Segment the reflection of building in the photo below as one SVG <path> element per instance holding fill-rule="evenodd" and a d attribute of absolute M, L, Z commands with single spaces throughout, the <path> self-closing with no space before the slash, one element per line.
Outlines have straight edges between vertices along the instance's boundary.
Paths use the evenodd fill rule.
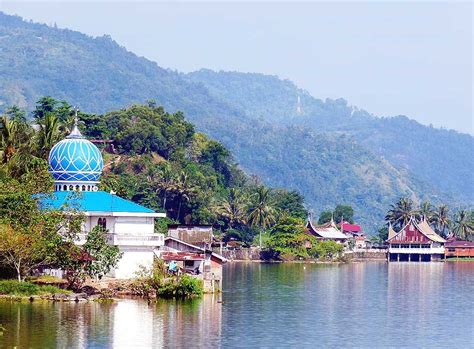
<path fill-rule="evenodd" d="M 330 222 L 323 225 L 314 225 L 310 219 L 308 219 L 306 227 L 308 233 L 316 237 L 317 240 L 335 241 L 339 243 L 343 243 L 347 240 L 347 236 L 337 229 L 337 228 L 333 221 Z"/>
<path fill-rule="evenodd" d="M 474 242 L 468 241 L 461 241 L 454 240 L 448 241 L 445 245 L 445 254 L 446 258 L 474 258 Z"/>
<path fill-rule="evenodd" d="M 157 256 L 167 262 L 175 261 L 182 271 L 192 275 L 203 280 L 205 292 L 213 292 L 220 291 L 222 287 L 222 265 L 228 261 L 224 258 L 208 249 L 204 249 L 172 237 L 165 238 L 164 247 L 160 250 L 156 252 Z"/>
<path fill-rule="evenodd" d="M 446 241 L 433 231 L 425 219 L 418 223 L 415 218 L 411 217 L 408 223 L 397 233 L 393 229 L 390 225 L 389 229 L 388 242 L 389 246 L 388 253 L 388 261 L 426 261 L 439 260 L 444 257 L 445 249 L 444 245 Z"/>
<path fill-rule="evenodd" d="M 67 206 L 71 209 L 77 209 L 85 215 L 85 220 L 78 244 L 84 244 L 88 232 L 95 227 L 108 231 L 108 238 L 110 243 L 119 247 L 123 255 L 112 275 L 118 278 L 132 278 L 140 265 L 151 266 L 154 258 L 153 250 L 164 244 L 164 235 L 154 233 L 155 218 L 165 217 L 165 213 L 157 213 L 145 207 L 119 197 L 114 194 L 98 190 L 99 180 L 102 172 L 103 164 L 102 156 L 98 148 L 92 143 L 83 137 L 75 124 L 71 134 L 52 148 L 49 157 L 49 169 L 55 180 L 54 187 L 55 191 L 52 197 L 46 196 L 41 199 L 41 206 L 46 209 L 63 209 Z"/>

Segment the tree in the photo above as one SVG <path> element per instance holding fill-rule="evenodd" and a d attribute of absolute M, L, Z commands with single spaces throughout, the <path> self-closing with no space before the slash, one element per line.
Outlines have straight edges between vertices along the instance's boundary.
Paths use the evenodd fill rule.
<path fill-rule="evenodd" d="M 18 124 L 15 120 L 11 120 L 7 115 L 3 115 L 0 120 L 1 132 L 1 136 L 0 140 L 3 151 L 2 162 L 7 164 L 14 154 L 15 154 L 17 145 L 17 130 Z"/>
<path fill-rule="evenodd" d="M 421 203 L 418 212 L 420 217 L 418 218 L 422 219 L 424 218 L 428 223 L 432 223 L 434 215 L 434 212 L 433 207 L 430 202 L 426 201 L 425 201 Z"/>
<path fill-rule="evenodd" d="M 261 236 L 261 230 L 264 230 L 268 228 L 275 222 L 276 212 L 273 201 L 271 197 L 272 190 L 263 186 L 259 186 L 251 196 L 248 218 L 248 221 L 251 226 L 260 228 L 260 248 L 262 247 Z"/>
<path fill-rule="evenodd" d="M 292 217 L 284 217 L 270 229 L 270 238 L 267 245 L 274 258 L 282 258 L 286 259 L 295 257 L 302 258 L 309 258 L 310 256 L 308 250 L 316 245 L 316 239 L 312 236 L 305 233 L 305 228 L 304 221 L 298 218 Z"/>
<path fill-rule="evenodd" d="M 353 209 L 351 206 L 347 205 L 337 205 L 334 211 L 334 220 L 336 224 L 340 224 L 342 220 L 346 221 L 351 224 L 354 223 L 353 217 L 354 213 Z"/>
<path fill-rule="evenodd" d="M 51 113 L 46 113 L 39 123 L 40 129 L 38 136 L 38 149 L 40 156 L 46 159 L 48 156 L 51 149 L 59 140 L 60 133 L 59 130 L 60 123 L 58 117 Z"/>
<path fill-rule="evenodd" d="M 83 247 L 83 251 L 92 257 L 92 261 L 87 266 L 86 271 L 88 276 L 93 277 L 101 278 L 116 266 L 123 253 L 121 253 L 118 246 L 109 245 L 107 239 L 107 231 L 104 231 L 97 226 L 87 234 L 86 241 Z"/>
<path fill-rule="evenodd" d="M 50 245 L 41 232 L 38 225 L 34 227 L 35 229 L 24 230 L 14 229 L 9 223 L 4 224 L 0 224 L 0 260 L 3 265 L 10 267 L 16 271 L 18 281 L 23 281 L 25 276 L 29 275 L 31 271 L 40 266 L 48 263 L 52 261 L 52 257 L 50 253 Z"/>
<path fill-rule="evenodd" d="M 318 220 L 318 224 L 321 225 L 330 222 L 333 217 L 333 212 L 331 211 L 322 211 L 320 215 Z"/>
<path fill-rule="evenodd" d="M 432 219 L 435 226 L 435 230 L 444 237 L 446 237 L 446 231 L 448 228 L 450 224 L 449 213 L 449 209 L 447 205 L 441 205 L 435 210 L 433 215 L 433 219 Z"/>
<path fill-rule="evenodd" d="M 289 191 L 282 189 L 274 190 L 273 197 L 275 202 L 275 206 L 280 213 L 284 213 L 290 216 L 299 218 L 304 220 L 308 217 L 308 213 L 304 205 L 304 198 L 299 192 L 295 191 Z"/>
<path fill-rule="evenodd" d="M 408 198 L 404 197 L 399 199 L 399 200 L 396 204 L 392 204 L 390 209 L 387 213 L 385 220 L 390 221 L 394 227 L 401 228 L 406 225 L 412 216 L 416 215 L 417 212 L 414 207 L 413 201 Z"/>
<path fill-rule="evenodd" d="M 474 234 L 474 211 L 469 212 L 465 210 L 461 210 L 455 214 L 454 219 L 452 224 L 454 233 L 459 239 L 463 240 L 468 239 L 472 239 Z"/>
<path fill-rule="evenodd" d="M 242 193 L 239 189 L 235 188 L 230 188 L 228 197 L 223 200 L 214 208 L 218 216 L 225 220 L 227 224 L 230 228 L 234 228 L 238 226 L 242 225 L 246 223 L 247 215 L 246 211 L 248 202 L 247 198 Z"/>

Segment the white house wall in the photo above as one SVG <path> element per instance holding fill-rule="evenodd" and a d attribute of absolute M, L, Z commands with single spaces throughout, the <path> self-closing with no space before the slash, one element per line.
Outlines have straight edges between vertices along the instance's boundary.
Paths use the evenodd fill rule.
<path fill-rule="evenodd" d="M 153 266 L 154 254 L 154 248 L 146 247 L 143 248 L 135 247 L 120 246 L 120 250 L 123 254 L 114 272 L 114 275 L 116 278 L 123 279 L 133 278 L 137 276 L 136 274 L 140 269 L 141 265 L 146 268 L 150 268 Z"/>

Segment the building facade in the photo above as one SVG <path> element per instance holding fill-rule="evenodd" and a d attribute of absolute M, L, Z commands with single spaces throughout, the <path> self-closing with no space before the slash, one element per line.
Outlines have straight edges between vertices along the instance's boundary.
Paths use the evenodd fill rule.
<path fill-rule="evenodd" d="M 389 245 L 388 252 L 388 260 L 391 261 L 438 261 L 444 259 L 446 240 L 436 234 L 426 221 L 417 222 L 416 217 L 411 217 L 409 221 L 399 232 L 395 232 L 391 226 L 389 228 L 389 235 L 387 241 Z"/>
<path fill-rule="evenodd" d="M 108 242 L 118 247 L 123 254 L 117 266 L 109 275 L 118 278 L 132 278 L 141 266 L 151 267 L 154 259 L 154 250 L 164 245 L 164 235 L 154 233 L 155 219 L 166 217 L 164 213 L 159 213 L 128 200 L 121 198 L 114 194 L 99 190 L 99 182 L 103 167 L 103 161 L 101 152 L 94 144 L 83 137 L 75 124 L 71 134 L 52 148 L 49 157 L 49 170 L 54 179 L 54 195 L 44 197 L 41 201 L 41 206 L 45 209 L 72 209 L 80 212 L 86 217 L 77 244 L 81 245 L 85 243 L 88 232 L 97 226 L 107 232 Z"/>

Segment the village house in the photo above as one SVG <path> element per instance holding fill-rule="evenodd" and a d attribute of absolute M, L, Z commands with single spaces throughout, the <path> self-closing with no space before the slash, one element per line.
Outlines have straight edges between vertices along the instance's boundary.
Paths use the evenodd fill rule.
<path fill-rule="evenodd" d="M 169 236 L 164 239 L 164 245 L 160 249 L 155 251 L 156 256 L 164 261 L 168 264 L 172 262 L 177 263 L 180 271 L 186 273 L 203 280 L 204 284 L 204 292 L 209 293 L 220 292 L 222 288 L 222 274 L 223 264 L 227 262 L 226 258 L 208 249 L 193 245 L 174 237 Z"/>
<path fill-rule="evenodd" d="M 445 243 L 445 258 L 474 258 L 474 242 L 469 241 L 451 240 Z"/>
<path fill-rule="evenodd" d="M 388 252 L 388 261 L 438 261 L 444 259 L 446 240 L 434 232 L 424 218 L 420 223 L 412 216 L 409 221 L 399 232 L 395 232 L 390 224 L 389 226 L 388 239 L 387 241 L 389 245 Z"/>
<path fill-rule="evenodd" d="M 357 249 L 363 249 L 368 247 L 369 242 L 366 236 L 362 231 L 361 225 L 356 224 L 352 224 L 346 221 L 343 221 L 337 225 L 340 231 L 349 239 L 353 239 L 354 243 L 354 247 Z"/>

